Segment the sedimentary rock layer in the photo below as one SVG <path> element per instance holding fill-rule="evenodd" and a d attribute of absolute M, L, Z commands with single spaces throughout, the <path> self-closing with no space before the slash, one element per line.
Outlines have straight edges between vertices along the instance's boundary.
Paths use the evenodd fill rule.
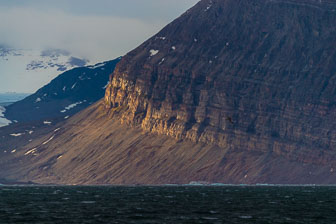
<path fill-rule="evenodd" d="M 110 79 L 110 84 L 105 95 L 105 105 L 112 112 L 119 111 L 123 123 L 140 126 L 146 131 L 218 146 L 266 152 L 273 151 L 285 155 L 294 155 L 304 161 L 317 161 L 313 154 L 333 154 L 336 144 L 336 3 L 332 1 L 229 0 L 203 0 L 146 42 L 125 56 Z"/>

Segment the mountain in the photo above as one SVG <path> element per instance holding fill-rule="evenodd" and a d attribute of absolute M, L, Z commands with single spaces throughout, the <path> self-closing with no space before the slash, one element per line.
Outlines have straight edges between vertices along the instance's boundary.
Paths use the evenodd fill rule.
<path fill-rule="evenodd" d="M 3 150 L 0 163 L 0 179 L 46 183 L 81 184 L 147 184 L 188 183 L 192 181 L 231 183 L 262 183 L 323 184 L 336 183 L 336 129 L 336 96 L 336 2 L 319 0 L 203 0 L 144 43 L 123 57 L 112 75 L 103 100 L 98 102 L 57 126 L 39 130 L 40 134 L 30 141 L 24 136 L 7 136 L 4 130 L 0 134 L 5 139 L 14 139 L 22 144 L 13 150 L 0 145 Z"/>
<path fill-rule="evenodd" d="M 48 84 L 40 89 L 35 93 L 22 100 L 10 105 L 6 107 L 5 117 L 10 120 L 14 120 L 19 122 L 38 121 L 45 119 L 67 118 L 90 105 L 100 99 L 104 96 L 106 86 L 110 75 L 113 71 L 120 58 L 91 66 L 74 68 L 59 75 Z"/>

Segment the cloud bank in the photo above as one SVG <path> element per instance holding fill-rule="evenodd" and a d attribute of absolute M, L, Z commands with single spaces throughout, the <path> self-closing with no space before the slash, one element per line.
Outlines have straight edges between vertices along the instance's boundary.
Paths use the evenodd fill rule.
<path fill-rule="evenodd" d="M 0 0 L 0 44 L 17 49 L 28 49 L 41 51 L 47 49 L 62 49 L 68 51 L 72 56 L 88 59 L 90 64 L 113 59 L 117 57 L 122 56 L 139 45 L 189 8 L 199 1 L 197 0 L 95 0 L 17 0 Z M 45 73 L 28 74 L 25 70 L 26 64 L 20 64 L 16 62 L 0 61 L 2 65 L 6 62 L 6 66 L 0 66 L 0 92 L 12 91 L 21 92 L 33 92 L 55 78 L 59 73 L 45 75 Z"/>
<path fill-rule="evenodd" d="M 123 0 L 121 4 L 117 1 L 111 0 L 90 1 L 86 0 L 66 0 L 52 1 L 46 0 L 21 1 L 11 0 L 6 3 L 0 2 L 0 28 L 1 32 L 0 39 L 0 44 L 6 44 L 18 48 L 28 48 L 37 49 L 56 48 L 65 49 L 78 56 L 89 59 L 94 62 L 110 59 L 123 55 L 137 46 L 157 32 L 169 22 L 178 16 L 197 1 L 195 0 L 172 0 L 168 1 L 158 0 L 143 0 L 139 1 L 129 0 Z"/>
<path fill-rule="evenodd" d="M 156 23 L 149 23 L 145 21 L 129 18 L 98 16 L 90 15 L 92 16 L 72 15 L 57 11 L 53 11 L 43 12 L 32 9 L 26 9 L 19 8 L 7 10 L 0 8 L 0 21 L 9 21 L 4 23 L 0 23 L 0 30 L 5 30 L 0 37 L 0 42 L 18 48 L 46 49 L 47 48 L 58 48 L 65 49 L 76 55 L 95 61 L 103 60 L 109 58 L 113 58 L 124 54 L 158 31 L 162 26 L 162 24 Z"/>

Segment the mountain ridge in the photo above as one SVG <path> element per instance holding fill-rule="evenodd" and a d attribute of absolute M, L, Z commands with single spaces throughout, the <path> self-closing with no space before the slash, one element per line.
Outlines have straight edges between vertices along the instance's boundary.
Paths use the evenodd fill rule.
<path fill-rule="evenodd" d="M 116 65 L 121 60 L 118 57 L 117 59 L 83 67 L 74 68 L 61 74 L 54 79 L 52 81 L 24 99 L 14 103 L 6 107 L 5 117 L 10 120 L 20 122 L 40 121 L 44 119 L 57 119 L 71 116 L 77 112 L 85 108 L 91 104 L 99 100 L 104 94 L 110 73 L 112 73 Z"/>

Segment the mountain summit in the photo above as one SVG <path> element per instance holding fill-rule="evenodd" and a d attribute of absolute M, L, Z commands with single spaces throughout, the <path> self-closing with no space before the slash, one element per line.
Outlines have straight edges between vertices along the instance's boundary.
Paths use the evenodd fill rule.
<path fill-rule="evenodd" d="M 233 183 L 335 183 L 336 148 L 336 75 L 336 1 L 292 0 L 203 0 L 133 51 L 124 56 L 112 75 L 103 100 L 71 118 L 55 133 L 43 136 L 14 152 L 15 159 L 7 159 L 0 167 L 11 167 L 1 173 L 0 177 L 44 183 L 88 183 L 135 184 L 187 183 L 194 181 Z M 15 161 L 21 161 L 21 168 L 14 167 Z"/>

